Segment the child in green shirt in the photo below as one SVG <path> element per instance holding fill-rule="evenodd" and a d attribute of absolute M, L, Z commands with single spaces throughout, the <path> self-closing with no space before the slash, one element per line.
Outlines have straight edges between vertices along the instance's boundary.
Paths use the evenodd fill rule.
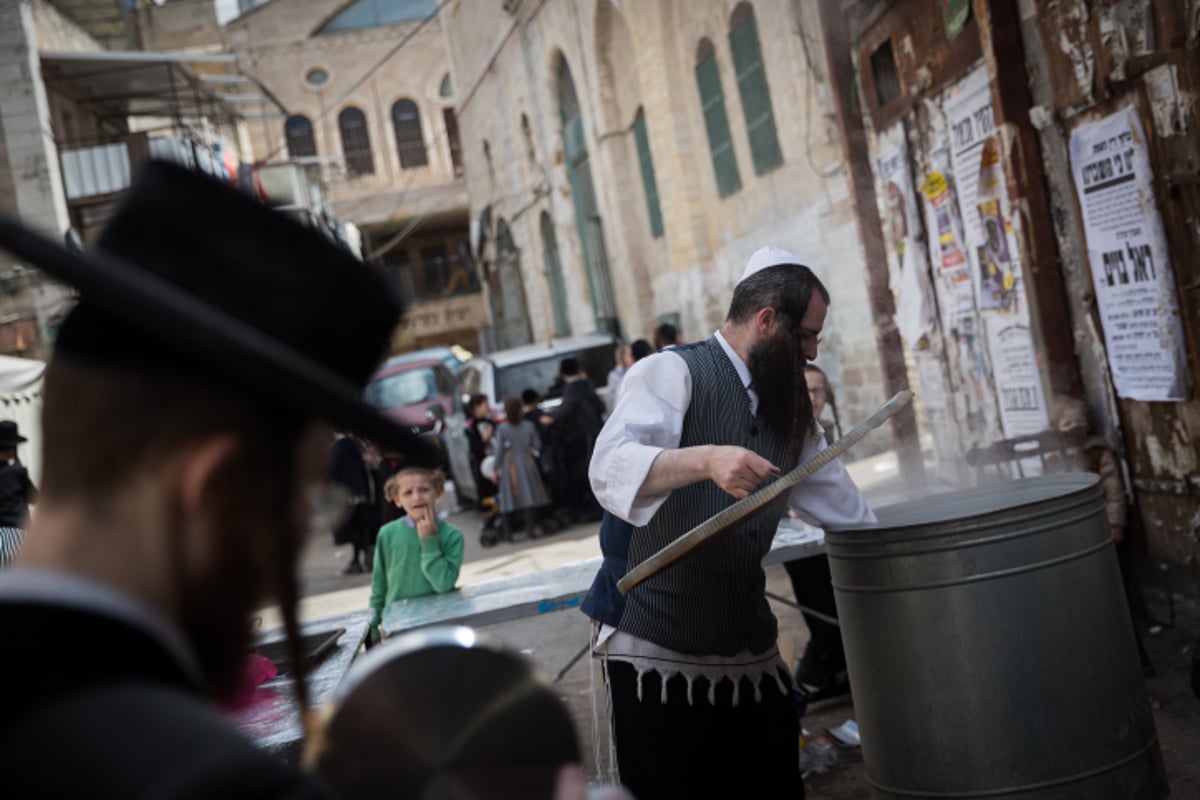
<path fill-rule="evenodd" d="M 419 467 L 405 467 L 390 478 L 383 489 L 385 498 L 407 512 L 406 516 L 385 525 L 380 529 L 375 549 L 370 607 L 374 612 L 372 623 L 373 638 L 377 638 L 377 630 L 387 605 L 399 599 L 449 591 L 454 587 L 462 564 L 464 544 L 461 530 L 438 519 L 435 504 L 442 493 L 443 481 L 439 472 Z"/>

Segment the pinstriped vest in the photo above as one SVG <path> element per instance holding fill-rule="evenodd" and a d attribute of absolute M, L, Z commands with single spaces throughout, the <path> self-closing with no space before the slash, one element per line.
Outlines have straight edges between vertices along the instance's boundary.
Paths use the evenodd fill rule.
<path fill-rule="evenodd" d="M 777 625 L 765 596 L 765 576 L 762 565 L 787 504 L 787 493 L 745 524 L 702 544 L 687 556 L 638 586 L 626 599 L 618 628 L 665 648 L 686 654 L 731 656 L 745 650 L 758 654 L 776 644 Z M 787 442 L 751 416 L 747 391 L 720 343 L 714 339 L 673 350 L 689 366 L 693 387 L 691 402 L 684 417 L 680 448 L 711 444 L 742 446 L 758 453 L 779 467 L 787 469 Z M 700 523 L 736 501 L 709 479 L 672 491 L 647 526 L 632 530 L 627 563 L 629 570 Z"/>

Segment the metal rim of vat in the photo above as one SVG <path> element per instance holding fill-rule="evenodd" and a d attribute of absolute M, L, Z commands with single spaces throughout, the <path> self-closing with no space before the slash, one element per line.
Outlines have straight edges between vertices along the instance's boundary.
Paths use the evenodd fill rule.
<path fill-rule="evenodd" d="M 1040 791 L 1089 779 L 1119 769 L 1132 763 L 1145 756 L 1158 742 L 1158 736 L 1156 731 L 1145 744 L 1132 754 L 1112 763 L 1073 775 L 1037 783 L 989 790 L 971 790 L 960 792 L 948 792 L 891 788 L 877 782 L 868 775 L 865 776 L 868 783 L 877 790 L 902 797 L 937 798 L 986 798 Z"/>
<path fill-rule="evenodd" d="M 1028 479 L 985 488 L 985 492 L 1000 489 L 1018 498 L 1019 502 L 1010 507 L 997 506 L 963 517 L 934 515 L 930 520 L 910 519 L 897 524 L 889 524 L 886 508 L 881 510 L 881 524 L 871 528 L 831 530 L 826 533 L 826 552 L 830 559 L 851 562 L 858 560 L 886 561 L 949 553 L 1012 542 L 1085 521 L 1096 513 L 1103 513 L 1103 499 L 1096 476 L 1073 474 L 1039 479 Z M 893 583 L 875 586 L 833 582 L 835 590 L 853 593 L 887 593 L 921 591 L 992 580 L 1044 569 L 1087 557 L 1112 545 L 1106 538 L 1085 547 L 1038 561 L 981 573 L 900 586 Z M 977 489 L 945 494 L 946 499 L 958 501 L 980 493 Z M 1019 501 L 1019 492 L 1029 488 L 1041 489 L 1039 496 Z M 910 513 L 920 501 L 909 501 L 898 506 Z M 1047 506 L 1052 509 L 1053 519 L 1047 519 Z M 1002 531 L 994 535 L 982 535 L 993 529 Z M 994 496 L 986 498 L 995 504 L 998 498 Z"/>

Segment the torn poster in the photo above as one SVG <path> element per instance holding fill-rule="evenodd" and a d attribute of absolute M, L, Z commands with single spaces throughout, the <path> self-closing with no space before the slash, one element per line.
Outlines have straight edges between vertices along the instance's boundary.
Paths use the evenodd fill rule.
<path fill-rule="evenodd" d="M 1009 438 L 1040 432 L 1048 428 L 1049 423 L 1031 330 L 1028 325 L 1005 316 L 994 316 L 987 319 L 988 344 L 1002 427 L 1005 436 Z"/>
<path fill-rule="evenodd" d="M 899 127 L 880 138 L 891 145 L 876 160 L 877 174 L 883 186 L 881 196 L 884 233 L 888 252 L 892 286 L 897 296 L 895 320 L 900 334 L 910 348 L 917 348 L 925 336 L 933 329 L 936 305 L 933 299 L 925 256 L 919 245 L 921 223 L 912 186 L 911 174 L 903 128 Z"/>
<path fill-rule="evenodd" d="M 977 306 L 981 310 L 1015 310 L 1022 292 L 1018 284 L 1020 271 L 1015 244 L 1010 243 L 1011 227 L 1006 222 L 1006 194 L 1000 157 L 1000 141 L 996 131 L 987 67 L 982 64 L 946 93 L 943 105 L 950 134 L 950 154 L 954 180 L 954 189 L 963 215 L 962 219 L 969 273 L 974 279 Z"/>
<path fill-rule="evenodd" d="M 1070 138 L 1070 155 L 1075 187 L 1082 211 L 1090 265 L 1105 337 L 1107 354 L 1118 396 L 1141 401 L 1185 401 L 1190 393 L 1187 359 L 1174 277 L 1161 217 L 1157 208 L 1152 187 L 1153 179 L 1144 128 L 1135 106 L 1130 106 L 1109 116 L 1077 128 Z"/>
<path fill-rule="evenodd" d="M 975 314 L 974 292 L 965 255 L 965 242 L 963 238 L 952 191 L 944 173 L 934 171 L 926 180 L 922 188 L 928 204 L 927 217 L 934 220 L 937 227 L 936 235 L 929 238 L 930 258 L 937 265 L 945 295 L 943 302 L 943 325 L 948 329 L 954 326 L 956 319 L 963 314 Z"/>
<path fill-rule="evenodd" d="M 976 208 L 983 147 L 995 130 L 995 125 L 987 67 L 983 63 L 948 91 L 943 102 L 950 139 L 950 155 L 953 174 L 954 192 L 959 202 L 969 258 L 971 249 L 984 243 Z"/>
<path fill-rule="evenodd" d="M 923 190 L 930 204 L 937 227 L 937 237 L 940 267 L 943 271 L 952 272 L 966 268 L 966 264 L 961 234 L 958 228 L 952 195 L 945 175 L 939 172 L 933 172 L 925 181 Z"/>
<path fill-rule="evenodd" d="M 994 135 L 987 138 L 981 151 L 979 177 L 977 185 L 976 208 L 979 215 L 982 243 L 977 245 L 977 279 L 979 287 L 979 308 L 983 310 L 1014 309 L 1016 279 L 1010 254 L 1009 235 L 1001 205 L 1004 196 L 1003 173 L 999 160 L 999 138 Z"/>

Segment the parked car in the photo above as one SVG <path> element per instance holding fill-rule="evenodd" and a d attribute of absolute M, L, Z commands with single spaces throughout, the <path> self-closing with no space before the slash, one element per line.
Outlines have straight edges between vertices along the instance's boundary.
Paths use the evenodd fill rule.
<path fill-rule="evenodd" d="M 546 343 L 524 346 L 474 357 L 460 371 L 452 409 L 446 416 L 442 435 L 455 485 L 460 498 L 477 501 L 478 497 L 470 461 L 470 451 L 465 432 L 466 420 L 465 409 L 472 395 L 483 394 L 487 396 L 496 422 L 503 419 L 502 401 L 509 396 L 519 397 L 529 387 L 545 397 L 558 379 L 561 361 L 569 357 L 576 358 L 601 397 L 608 403 L 607 377 L 614 365 L 616 338 L 608 333 L 551 340 Z M 562 401 L 552 396 L 540 405 L 543 410 L 551 413 Z"/>
<path fill-rule="evenodd" d="M 440 436 L 441 421 L 454 408 L 455 378 L 443 361 L 435 358 L 400 360 L 388 360 L 371 378 L 364 392 L 365 400 L 402 424 L 408 426 L 412 432 L 435 440 L 442 454 L 443 467 L 448 466 Z"/>
<path fill-rule="evenodd" d="M 387 359 L 381 369 L 385 369 L 402 364 L 433 359 L 440 360 L 453 375 L 457 375 L 465 363 L 472 358 L 473 354 L 459 346 L 455 345 L 431 347 L 397 355 Z"/>

